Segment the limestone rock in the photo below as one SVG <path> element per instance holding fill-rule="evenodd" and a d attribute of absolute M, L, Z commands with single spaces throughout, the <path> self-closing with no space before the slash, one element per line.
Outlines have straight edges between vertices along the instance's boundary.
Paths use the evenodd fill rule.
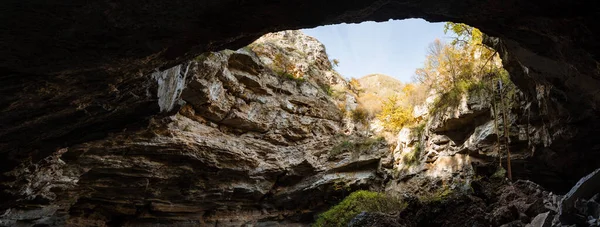
<path fill-rule="evenodd" d="M 43 162 L 25 165 L 10 173 L 16 178 L 24 178 L 28 182 L 12 189 L 23 196 L 22 205 L 11 208 L 0 215 L 0 225 L 100 226 L 109 225 L 144 226 L 159 223 L 170 225 L 206 225 L 228 226 L 281 224 L 286 225 L 303 225 L 311 221 L 314 214 L 351 191 L 361 189 L 378 189 L 381 179 L 378 168 L 386 147 L 378 142 L 366 149 L 350 154 L 339 154 L 332 159 L 331 150 L 349 136 L 341 136 L 343 124 L 339 108 L 313 81 L 295 81 L 271 71 L 255 54 L 242 50 L 216 52 L 203 55 L 190 62 L 153 74 L 159 82 L 158 95 L 164 115 L 153 117 L 145 127 L 114 133 L 104 138 L 60 149 Z M 317 49 L 315 61 L 325 61 L 319 70 L 331 71 L 324 49 Z M 315 78 L 326 73 L 312 73 Z"/>
<path fill-rule="evenodd" d="M 576 224 L 581 225 L 587 222 L 588 220 L 594 223 L 600 218 L 600 201 L 598 201 L 600 188 L 600 169 L 597 170 L 580 179 L 576 185 L 564 196 L 560 203 L 559 212 L 561 222 L 567 224 Z"/>

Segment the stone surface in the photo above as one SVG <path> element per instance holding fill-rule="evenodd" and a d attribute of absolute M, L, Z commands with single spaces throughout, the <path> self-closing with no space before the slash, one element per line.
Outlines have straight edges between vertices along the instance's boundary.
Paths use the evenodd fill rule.
<path fill-rule="evenodd" d="M 527 227 L 548 227 L 552 226 L 552 218 L 553 216 L 548 213 L 550 212 L 545 212 L 547 213 L 542 213 L 538 215 L 533 219 L 531 223 L 526 226 Z"/>
<path fill-rule="evenodd" d="M 525 2 L 419 1 L 311 1 L 295 2 L 230 1 L 120 2 L 89 1 L 76 3 L 36 1 L 7 1 L 0 10 L 2 21 L 0 39 L 0 94 L 0 198 L 3 217 L 2 222 L 10 225 L 17 219 L 33 225 L 38 221 L 60 225 L 61 220 L 42 217 L 55 210 L 48 203 L 57 204 L 56 213 L 64 217 L 72 203 L 77 211 L 101 210 L 101 215 L 75 212 L 69 222 L 81 225 L 120 224 L 133 215 L 145 215 L 147 210 L 168 211 L 165 206 L 149 204 L 146 199 L 132 207 L 115 200 L 98 199 L 92 194 L 110 195 L 113 186 L 122 187 L 135 196 L 147 196 L 138 189 L 150 184 L 126 178 L 136 174 L 152 179 L 146 167 L 133 167 L 128 163 L 118 163 L 118 154 L 100 151 L 114 148 L 123 156 L 129 154 L 126 145 L 101 144 L 104 138 L 117 142 L 136 141 L 139 149 L 159 159 L 181 153 L 184 161 L 221 168 L 234 175 L 239 173 L 231 164 L 216 167 L 211 153 L 206 154 L 207 162 L 196 162 L 200 149 L 184 152 L 168 149 L 163 155 L 165 140 L 183 146 L 169 134 L 179 121 L 202 122 L 202 130 L 210 128 L 235 138 L 242 135 L 252 138 L 258 136 L 274 146 L 290 146 L 311 138 L 304 124 L 315 118 L 323 122 L 339 122 L 334 118 L 321 118 L 330 111 L 316 112 L 306 106 L 326 104 L 298 99 L 283 104 L 282 110 L 294 118 L 291 122 L 268 122 L 271 116 L 256 117 L 250 113 L 273 113 L 277 108 L 261 101 L 269 101 L 269 89 L 292 95 L 299 90 L 302 96 L 317 96 L 322 93 L 318 86 L 287 81 L 277 86 L 261 80 L 260 67 L 240 68 L 238 62 L 251 63 L 251 56 L 234 55 L 229 68 L 207 67 L 220 75 L 206 79 L 184 74 L 190 88 L 199 88 L 186 98 L 188 114 L 176 114 L 174 103 L 181 104 L 176 97 L 182 81 L 171 73 L 153 76 L 154 71 L 164 72 L 178 66 L 207 51 L 242 47 L 266 32 L 344 22 L 379 21 L 417 17 L 435 21 L 450 20 L 470 24 L 495 37 L 485 41 L 500 53 L 512 79 L 524 93 L 526 103 L 516 113 L 516 125 L 526 125 L 524 133 L 533 147 L 513 162 L 514 177 L 535 180 L 558 192 L 566 191 L 576 180 L 600 166 L 597 136 L 599 126 L 598 65 L 599 47 L 598 4 L 593 1 L 529 1 Z M 471 149 L 455 150 L 439 147 L 426 153 L 430 163 L 440 154 L 473 153 Z M 229 194 L 256 196 L 265 190 L 233 185 L 227 190 Z M 122 167 L 128 170 L 96 169 L 78 164 L 78 160 Z M 251 155 L 237 150 L 234 157 L 247 157 L 239 166 L 256 168 Z M 66 154 L 86 146 L 91 147 L 90 156 L 73 157 Z M 94 182 L 102 178 L 103 174 L 116 174 L 115 182 Z M 324 136 L 335 127 L 324 124 L 318 131 Z M 184 182 L 177 188 L 185 188 L 190 181 L 178 179 L 168 185 Z M 69 189 L 79 182 L 87 186 L 80 191 Z M 178 204 L 172 211 L 185 211 L 187 204 Z M 487 138 L 484 126 L 476 138 Z M 232 212 L 254 217 L 256 212 L 241 213 L 237 210 Z M 172 135 L 183 136 L 192 142 L 184 131 Z M 243 222 L 236 219 L 222 223 L 238 224 Z M 74 200 L 80 194 L 92 199 Z M 303 163 L 298 171 L 310 169 Z M 199 225 L 195 221 L 187 219 L 185 223 Z M 273 125 L 281 125 L 284 129 L 277 131 Z M 450 129 L 465 122 L 458 120 Z M 461 134 L 455 142 L 467 137 Z M 176 168 L 172 171 L 190 172 Z M 147 138 L 158 138 L 158 143 Z M 243 87 L 251 92 L 239 91 Z M 233 157 L 224 155 L 225 161 Z"/>
<path fill-rule="evenodd" d="M 404 225 L 400 225 L 396 220 L 396 217 L 392 215 L 388 215 L 381 213 L 373 213 L 361 212 L 348 223 L 348 227 L 360 227 L 364 226 L 377 227 L 401 227 Z"/>
<path fill-rule="evenodd" d="M 533 108 L 549 107 L 548 124 L 549 135 L 556 136 L 553 147 L 541 148 L 545 154 L 538 156 L 539 161 L 569 170 L 569 175 L 576 179 L 600 165 L 592 152 L 587 152 L 574 164 L 564 165 L 553 157 L 557 155 L 574 159 L 578 156 L 560 146 L 576 146 L 578 151 L 594 150 L 596 144 L 588 136 L 596 134 L 598 103 L 596 92 L 599 83 L 597 65 L 600 48 L 596 42 L 599 29 L 596 22 L 598 4 L 588 1 L 530 1 L 518 4 L 511 2 L 474 4 L 469 1 L 450 2 L 440 1 L 358 1 L 351 3 L 310 1 L 299 4 L 292 2 L 270 3 L 253 1 L 249 2 L 197 1 L 184 0 L 171 3 L 149 3 L 137 1 L 123 3 L 89 2 L 70 4 L 49 3 L 42 1 L 8 1 L 1 11 L 2 21 L 12 21 L 1 26 L 2 30 L 11 32 L 1 34 L 2 84 L 2 115 L 2 152 L 6 158 L 1 165 L 4 173 L 20 164 L 29 155 L 37 161 L 62 147 L 103 137 L 106 133 L 125 129 L 131 121 L 143 121 L 160 110 L 156 101 L 155 81 L 149 75 L 158 68 L 165 70 L 207 51 L 242 47 L 263 34 L 272 31 L 345 22 L 378 21 L 418 17 L 433 21 L 451 20 L 476 26 L 486 33 L 502 39 L 496 45 L 515 81 L 530 98 L 535 98 L 536 85 L 548 86 L 549 95 L 560 105 L 540 103 Z M 94 135 L 81 138 L 81 133 L 97 130 Z M 563 131 L 565 125 L 570 125 L 574 130 Z"/>
<path fill-rule="evenodd" d="M 575 224 L 582 225 L 589 221 L 592 221 L 589 223 L 595 223 L 600 217 L 600 204 L 598 200 L 599 196 L 598 192 L 600 191 L 600 169 L 597 170 L 580 179 L 576 185 L 564 196 L 560 203 L 558 214 L 559 212 L 561 222 L 567 224 Z"/>
<path fill-rule="evenodd" d="M 9 207 L 0 214 L 0 225 L 32 226 L 37 225 L 64 226 L 143 226 L 160 224 L 182 226 L 212 225 L 219 226 L 264 225 L 305 225 L 313 220 L 314 214 L 336 202 L 352 191 L 360 189 L 378 189 L 381 179 L 378 169 L 380 159 L 387 148 L 380 139 L 363 150 L 333 154 L 331 149 L 346 140 L 360 141 L 367 138 L 341 134 L 345 127 L 340 110 L 333 99 L 314 81 L 326 73 L 314 71 L 313 78 L 300 81 L 277 74 L 261 61 L 254 53 L 241 50 L 216 52 L 201 56 L 189 62 L 152 75 L 158 80 L 157 99 L 164 114 L 152 117 L 146 126 L 112 133 L 104 138 L 62 148 L 40 162 L 26 163 L 7 173 L 14 179 L 1 184 L 16 200 L 2 202 Z M 289 39 L 307 37 L 296 31 Z M 332 66 L 326 64 L 321 70 L 330 71 Z M 319 54 L 329 63 L 323 49 Z"/>

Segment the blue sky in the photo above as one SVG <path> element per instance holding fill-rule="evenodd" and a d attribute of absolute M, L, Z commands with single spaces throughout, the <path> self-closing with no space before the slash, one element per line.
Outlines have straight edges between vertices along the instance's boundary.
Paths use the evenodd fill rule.
<path fill-rule="evenodd" d="M 450 36 L 443 33 L 443 23 L 430 23 L 421 19 L 408 19 L 391 21 L 381 23 L 367 22 L 356 24 L 343 24 L 323 26 L 310 29 L 303 29 L 304 33 L 316 38 L 324 44 L 330 59 L 337 59 L 341 62 L 336 70 L 347 78 L 358 78 L 368 74 L 377 73 L 385 74 L 396 78 L 404 82 L 410 82 L 415 70 L 424 64 L 427 46 L 437 38 L 445 40 Z"/>

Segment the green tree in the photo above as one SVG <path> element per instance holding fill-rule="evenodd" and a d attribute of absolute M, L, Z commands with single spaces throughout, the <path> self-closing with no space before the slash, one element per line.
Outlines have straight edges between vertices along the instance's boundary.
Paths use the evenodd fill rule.
<path fill-rule="evenodd" d="M 483 37 L 483 33 L 478 29 L 467 25 L 462 23 L 447 22 L 444 26 L 444 33 L 447 34 L 450 32 L 454 33 L 456 35 L 452 41 L 452 45 L 481 45 Z"/>

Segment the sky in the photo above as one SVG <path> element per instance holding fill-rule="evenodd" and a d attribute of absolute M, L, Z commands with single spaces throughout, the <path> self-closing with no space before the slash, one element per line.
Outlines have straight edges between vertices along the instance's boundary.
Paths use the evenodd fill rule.
<path fill-rule="evenodd" d="M 404 20 L 397 20 L 379 23 L 371 22 L 365 22 L 358 24 L 343 24 L 323 26 L 315 28 L 302 30 L 305 34 L 317 38 L 325 47 L 330 59 L 338 59 L 340 63 L 336 70 L 346 78 L 359 78 L 366 75 L 376 73 L 388 75 L 398 79 L 403 82 L 410 82 L 416 69 L 422 67 L 426 57 L 427 46 L 437 38 L 447 40 L 449 36 L 443 33 L 443 23 L 430 23 L 421 19 L 408 19 Z"/>

